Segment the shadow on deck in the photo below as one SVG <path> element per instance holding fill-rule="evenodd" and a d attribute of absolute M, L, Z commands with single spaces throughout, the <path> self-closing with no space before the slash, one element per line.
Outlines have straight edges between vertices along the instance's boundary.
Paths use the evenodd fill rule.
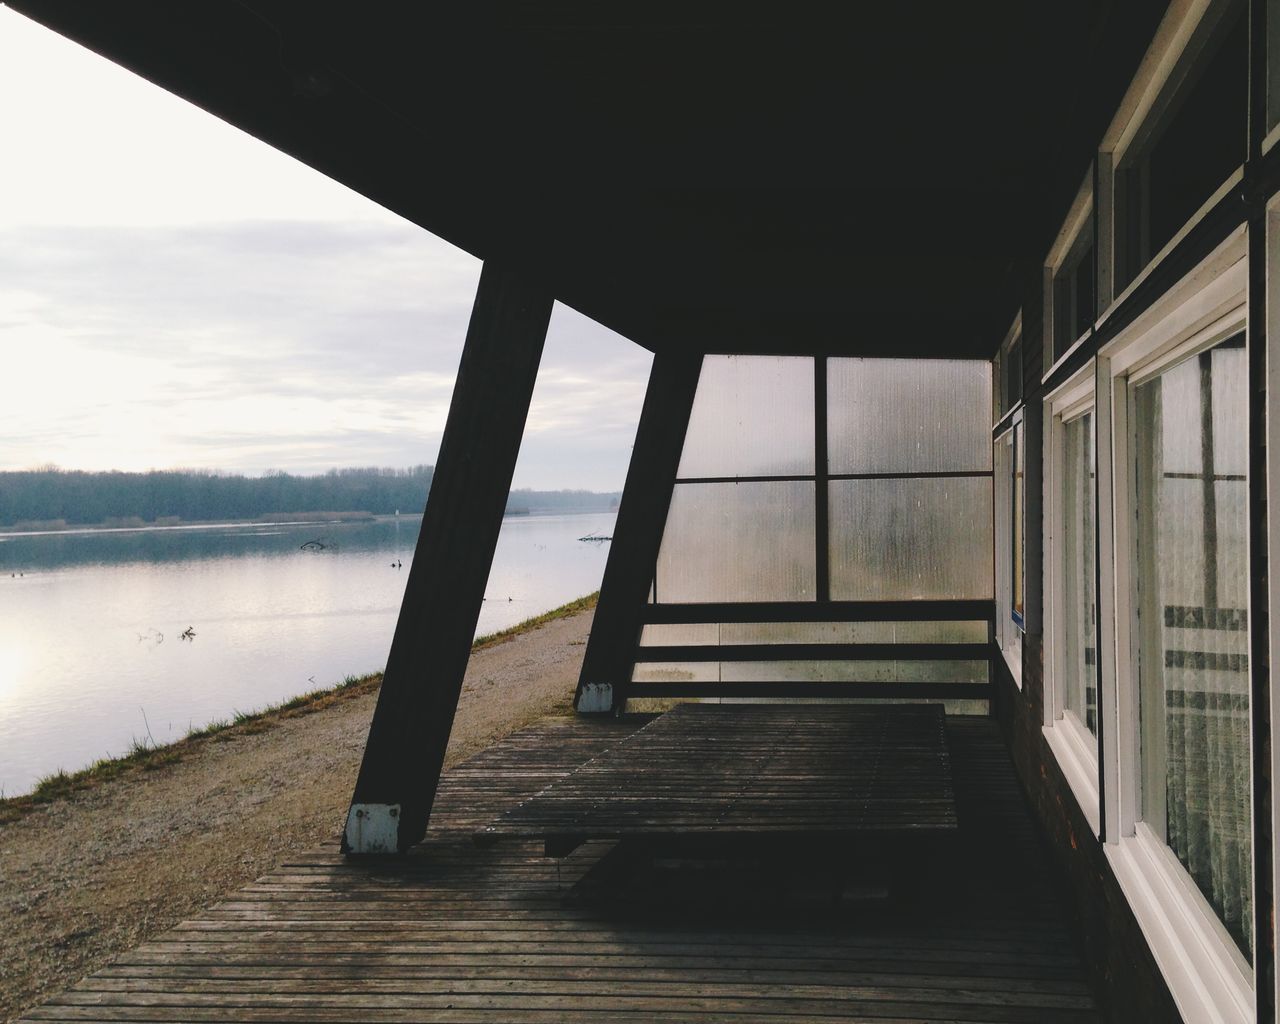
<path fill-rule="evenodd" d="M 1094 1021 L 1100 1019 L 1056 897 L 1056 888 L 994 721 L 951 716 L 946 725 L 960 830 L 911 860 L 911 884 L 887 899 L 872 886 L 849 888 L 845 857 L 876 859 L 865 851 L 791 841 L 697 858 L 658 855 L 634 844 L 591 841 L 563 860 L 545 858 L 541 841 L 511 838 L 479 850 L 471 837 L 498 815 L 628 735 L 647 720 L 548 719 L 524 730 L 445 775 L 428 841 L 405 857 L 374 865 L 349 862 L 330 850 L 299 856 L 196 919 L 139 948 L 28 1015 L 30 1020 L 99 1021 L 764 1021 Z"/>

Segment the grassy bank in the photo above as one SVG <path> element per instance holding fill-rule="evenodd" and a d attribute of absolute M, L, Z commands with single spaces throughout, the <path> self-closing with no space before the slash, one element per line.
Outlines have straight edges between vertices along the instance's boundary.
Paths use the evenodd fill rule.
<path fill-rule="evenodd" d="M 75 772 L 58 771 L 39 780 L 30 794 L 0 799 L 0 825 L 12 823 L 38 808 L 130 773 L 160 770 L 198 752 L 206 743 L 221 742 L 270 730 L 285 720 L 310 714 L 377 690 L 383 680 L 381 671 L 349 677 L 333 687 L 317 689 L 255 712 L 235 712 L 230 718 L 216 721 L 188 733 L 184 738 L 169 744 L 158 745 L 144 739 L 134 739 L 127 753 L 119 757 L 105 758 Z M 599 594 L 593 593 L 500 631 L 478 637 L 473 644 L 473 651 L 493 647 L 536 630 L 546 624 L 594 608 Z"/>

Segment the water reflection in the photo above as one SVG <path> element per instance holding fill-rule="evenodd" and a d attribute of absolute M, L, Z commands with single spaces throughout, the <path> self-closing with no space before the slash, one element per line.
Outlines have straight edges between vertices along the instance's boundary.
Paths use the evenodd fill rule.
<path fill-rule="evenodd" d="M 60 767 L 74 769 L 98 757 L 122 752 L 148 729 L 159 743 L 181 737 L 189 729 L 384 665 L 420 523 L 420 516 L 348 524 L 252 525 L 219 528 L 5 536 L 0 539 L 0 786 L 9 796 L 27 790 L 36 778 Z M 580 542 L 587 534 L 611 535 L 615 515 L 605 514 L 511 517 L 505 519 L 477 632 L 499 629 L 598 588 L 609 545 Z"/>

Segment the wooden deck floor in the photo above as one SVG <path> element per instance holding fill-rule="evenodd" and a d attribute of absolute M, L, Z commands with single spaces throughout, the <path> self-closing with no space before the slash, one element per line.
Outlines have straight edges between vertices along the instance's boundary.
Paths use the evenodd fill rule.
<path fill-rule="evenodd" d="M 568 840 L 630 836 L 781 835 L 803 837 L 955 830 L 957 821 L 941 705 L 746 705 L 684 704 L 662 715 L 559 780 L 503 813 L 483 830 L 484 838 L 507 836 Z"/>
<path fill-rule="evenodd" d="M 545 858 L 539 841 L 509 840 L 477 850 L 471 833 L 644 723 L 549 719 L 507 740 L 447 775 L 428 842 L 407 856 L 374 866 L 347 862 L 330 849 L 298 857 L 192 921 L 129 953 L 24 1018 L 47 1021 L 311 1021 L 590 1022 L 973 1021 L 1098 1021 L 1029 818 L 995 727 L 985 718 L 951 718 L 946 725 L 960 827 L 951 845 L 923 861 L 909 900 L 888 904 L 827 886 L 834 863 L 819 848 L 713 866 L 690 881 L 679 861 L 634 861 L 611 842 L 591 842 L 563 861 Z"/>

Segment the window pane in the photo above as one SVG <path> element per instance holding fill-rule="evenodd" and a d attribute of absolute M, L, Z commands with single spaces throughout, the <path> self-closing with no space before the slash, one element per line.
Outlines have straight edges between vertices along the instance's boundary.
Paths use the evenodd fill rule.
<path fill-rule="evenodd" d="M 1013 425 L 1013 545 L 1012 549 L 1013 559 L 1012 572 L 1013 613 L 1021 622 L 1026 615 L 1023 599 L 1023 585 L 1026 574 L 1026 531 L 1027 499 L 1026 476 L 1026 432 L 1020 422 Z"/>
<path fill-rule="evenodd" d="M 1265 21 L 1267 38 L 1266 42 L 1267 86 L 1266 108 L 1267 114 L 1267 131 L 1272 131 L 1280 122 L 1280 0 L 1267 0 Z"/>
<path fill-rule="evenodd" d="M 903 682 L 988 682 L 988 663 L 984 660 L 929 661 L 909 660 L 886 661 L 854 660 L 794 660 L 770 662 L 721 662 L 721 681 L 740 681 Z"/>
<path fill-rule="evenodd" d="M 810 481 L 781 481 L 773 482 L 676 484 L 659 555 L 656 579 L 656 596 L 659 603 L 814 600 L 815 596 L 815 484 Z"/>
<path fill-rule="evenodd" d="M 714 646 L 719 644 L 721 627 L 718 623 L 700 623 L 698 624 L 647 624 L 643 626 L 641 637 L 641 646 Z"/>
<path fill-rule="evenodd" d="M 810 357 L 708 356 L 704 357 L 678 474 L 682 478 L 787 475 L 813 475 L 815 468 L 814 365 Z"/>
<path fill-rule="evenodd" d="M 1096 581 L 1094 440 L 1093 415 L 1091 411 L 1064 425 L 1064 481 L 1063 507 L 1065 516 L 1063 548 L 1064 592 L 1064 706 L 1097 737 L 1095 585 Z"/>
<path fill-rule="evenodd" d="M 803 622 L 668 624 L 648 624 L 643 627 L 641 646 L 704 646 L 727 645 L 854 643 L 987 643 L 988 625 L 983 621 L 913 621 L 907 622 Z"/>
<path fill-rule="evenodd" d="M 835 474 L 989 471 L 990 467 L 990 425 L 986 420 L 990 403 L 990 364 L 981 361 L 829 358 L 828 363 L 828 403 L 829 469 Z"/>
<path fill-rule="evenodd" d="M 954 478 L 833 480 L 829 484 L 831 547 L 830 587 L 833 600 L 989 599 L 992 595 L 991 480 L 985 477 Z"/>
<path fill-rule="evenodd" d="M 928 661 L 877 661 L 792 660 L 770 662 L 670 663 L 640 662 L 635 665 L 632 678 L 636 682 L 780 682 L 929 682 L 984 683 L 988 681 L 988 662 L 984 660 Z"/>
<path fill-rule="evenodd" d="M 1249 699 L 1246 588 L 1248 579 L 1246 485 L 1241 475 L 1229 472 L 1247 459 L 1248 402 L 1245 349 L 1238 338 L 1171 368 L 1133 390 L 1136 462 L 1138 622 L 1143 819 L 1167 842 L 1248 957 L 1252 951 Z"/>
<path fill-rule="evenodd" d="M 1052 359 L 1056 360 L 1091 326 L 1095 318 L 1093 222 L 1091 218 L 1085 225 L 1067 257 L 1053 278 L 1053 334 Z"/>
<path fill-rule="evenodd" d="M 1115 285 L 1117 293 L 1128 285 L 1239 166 L 1246 158 L 1248 93 L 1248 48 L 1246 6 L 1243 0 L 1228 0 L 1210 4 L 1171 82 L 1176 84 L 1164 91 L 1115 169 Z"/>

